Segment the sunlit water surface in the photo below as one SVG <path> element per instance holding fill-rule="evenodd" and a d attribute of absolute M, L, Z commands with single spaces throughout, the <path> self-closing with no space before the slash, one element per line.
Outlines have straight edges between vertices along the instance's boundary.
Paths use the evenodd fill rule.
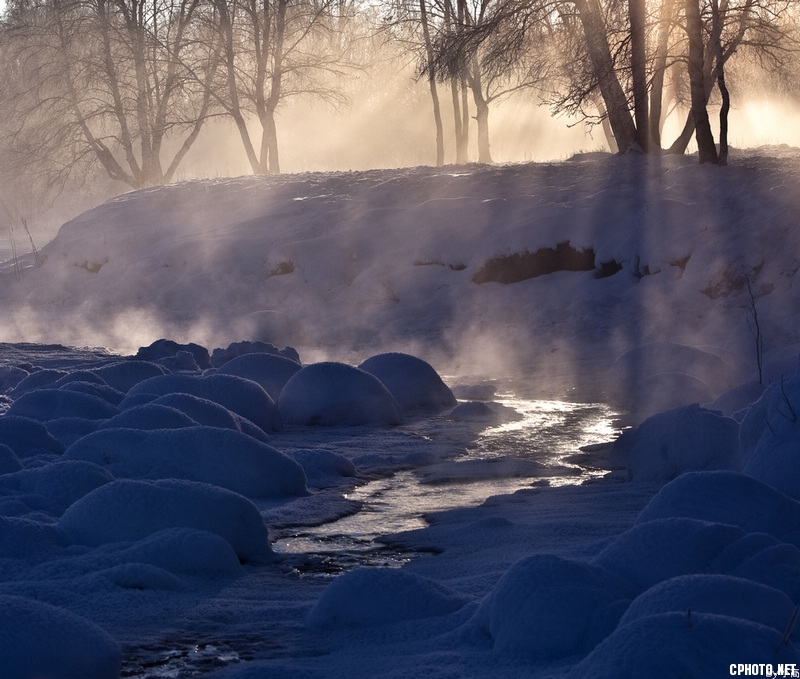
<path fill-rule="evenodd" d="M 299 562 L 299 570 L 306 575 L 334 575 L 361 565 L 401 566 L 416 555 L 396 552 L 380 543 L 381 536 L 427 527 L 426 515 L 437 511 L 479 505 L 490 496 L 509 493 L 532 486 L 578 484 L 602 477 L 608 472 L 574 460 L 581 448 L 609 442 L 619 433 L 613 424 L 617 414 L 606 404 L 523 399 L 507 393 L 494 401 L 515 414 L 517 419 L 487 427 L 466 445 L 464 453 L 452 460 L 429 467 L 403 471 L 361 485 L 345 496 L 362 504 L 362 510 L 333 522 L 296 531 L 277 540 L 274 549 L 290 558 L 305 555 L 307 560 Z"/>

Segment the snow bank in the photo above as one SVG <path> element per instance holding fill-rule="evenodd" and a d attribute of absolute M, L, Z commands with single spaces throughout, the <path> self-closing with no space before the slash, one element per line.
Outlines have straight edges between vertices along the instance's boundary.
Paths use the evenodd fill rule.
<path fill-rule="evenodd" d="M 174 393 L 184 393 L 213 401 L 249 420 L 266 432 L 279 430 L 281 425 L 277 407 L 265 390 L 257 383 L 237 376 L 215 374 L 204 377 L 172 374 L 150 378 L 135 385 L 128 391 L 128 398 L 148 394 L 156 397 Z M 126 407 L 127 398 L 120 406 Z"/>
<path fill-rule="evenodd" d="M 629 584 L 598 567 L 549 555 L 536 555 L 519 561 L 509 569 L 481 604 L 472 623 L 491 637 L 495 652 L 526 655 L 540 662 L 587 652 L 613 631 L 635 592 Z"/>
<path fill-rule="evenodd" d="M 257 508 L 243 496 L 218 487 L 200 483 L 172 479 L 156 481 L 122 480 L 106 484 L 93 491 L 69 507 L 59 521 L 59 527 L 72 542 L 96 547 L 108 543 L 138 541 L 166 528 L 184 527 L 207 531 L 219 535 L 230 544 L 240 561 L 258 563 L 273 562 L 275 557 L 269 543 L 267 528 Z"/>
<path fill-rule="evenodd" d="M 77 392 L 91 395 L 102 399 L 115 406 L 119 405 L 125 396 L 122 392 L 113 388 L 108 385 L 85 381 L 74 380 L 58 387 L 61 391 Z"/>
<path fill-rule="evenodd" d="M 633 445 L 628 461 L 628 475 L 630 480 L 647 482 L 671 480 L 683 472 L 694 470 L 731 468 L 735 462 L 738 450 L 738 424 L 733 419 L 723 417 L 714 412 L 695 405 L 690 405 L 654 415 L 643 422 L 635 432 Z"/>
<path fill-rule="evenodd" d="M 395 425 L 400 423 L 400 406 L 380 380 L 363 370 L 342 363 L 324 362 L 305 366 L 289 380 L 280 395 L 278 405 L 284 422 L 297 425 L 350 426 L 369 424 L 382 424 Z"/>
<path fill-rule="evenodd" d="M 288 381 L 301 367 L 297 362 L 279 355 L 268 353 L 248 353 L 228 360 L 217 370 L 217 374 L 236 375 L 256 382 L 264 388 L 273 400 L 277 401 L 281 391 Z"/>
<path fill-rule="evenodd" d="M 392 352 L 376 355 L 363 362 L 359 368 L 375 376 L 384 384 L 400 405 L 403 410 L 421 410 L 435 413 L 455 406 L 457 402 L 453 394 L 432 366 L 422 359 L 403 353 Z"/>
<path fill-rule="evenodd" d="M 82 460 L 104 466 L 117 478 L 161 479 L 174 478 L 211 483 L 251 497 L 274 498 L 290 497 L 306 494 L 304 473 L 300 465 L 268 445 L 234 430 L 197 426 L 175 429 L 138 430 L 130 429 L 106 429 L 95 432 L 75 442 L 61 457 L 67 460 Z"/>
<path fill-rule="evenodd" d="M 121 668 L 121 650 L 118 644 L 110 635 L 88 620 L 61 608 L 30 599 L 13 596 L 0 596 L 0 662 L 4 679 L 32 679 L 36 678 L 61 679 L 118 679 Z"/>
<path fill-rule="evenodd" d="M 309 623 L 313 626 L 370 626 L 423 618 L 446 615 L 462 607 L 465 601 L 443 586 L 431 580 L 399 569 L 377 568 L 361 568 L 338 577 L 327 587 L 309 614 Z"/>
<path fill-rule="evenodd" d="M 800 656 L 792 644 L 781 645 L 782 634 L 774 629 L 752 622 L 725 616 L 683 611 L 649 616 L 619 627 L 569 672 L 567 679 L 637 679 L 644 676 L 655 677 L 680 677 L 684 679 L 704 679 L 708 677 L 730 676 L 729 667 L 733 664 L 759 664 L 800 663 Z"/>

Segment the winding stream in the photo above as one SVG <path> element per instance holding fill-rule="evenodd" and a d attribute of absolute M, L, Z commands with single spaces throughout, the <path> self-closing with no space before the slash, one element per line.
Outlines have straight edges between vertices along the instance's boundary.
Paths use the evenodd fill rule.
<path fill-rule="evenodd" d="M 391 476 L 371 481 L 354 489 L 345 497 L 363 504 L 360 511 L 332 522 L 295 531 L 278 539 L 272 548 L 289 557 L 305 556 L 307 560 L 299 569 L 302 574 L 330 576 L 362 565 L 401 566 L 417 555 L 397 552 L 380 544 L 381 535 L 427 527 L 424 515 L 432 512 L 478 505 L 492 495 L 505 494 L 536 485 L 578 484 L 602 477 L 607 471 L 576 460 L 580 448 L 612 441 L 618 432 L 614 424 L 617 414 L 606 404 L 523 399 L 511 393 L 496 397 L 496 403 L 517 414 L 513 420 L 486 427 L 459 457 L 440 464 L 398 472 Z"/>

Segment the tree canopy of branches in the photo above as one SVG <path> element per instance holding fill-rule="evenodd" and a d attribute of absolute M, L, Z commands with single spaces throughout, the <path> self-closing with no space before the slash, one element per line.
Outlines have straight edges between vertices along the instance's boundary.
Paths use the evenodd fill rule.
<path fill-rule="evenodd" d="M 214 31 L 220 35 L 223 42 L 221 78 L 210 89 L 219 106 L 234 120 L 252 171 L 257 174 L 280 172 L 280 168 L 275 113 L 280 104 L 293 96 L 309 94 L 331 101 L 337 101 L 342 97 L 337 90 L 329 85 L 331 75 L 342 76 L 346 70 L 358 66 L 351 49 L 356 36 L 344 30 L 353 14 L 353 7 L 341 0 L 211 0 L 215 10 Z M 252 117 L 258 121 L 260 130 L 260 144 L 247 124 Z"/>
<path fill-rule="evenodd" d="M 209 90 L 202 84 L 213 79 L 219 64 L 217 42 L 200 33 L 196 19 L 202 10 L 197 0 L 27 0 L 12 6 L 5 21 L 2 46 L 4 62 L 10 65 L 14 79 L 4 105 L 17 123 L 10 131 L 10 151 L 17 166 L 51 174 L 51 181 L 59 181 L 88 163 L 98 163 L 110 177 L 134 188 L 169 182 L 211 113 Z"/>

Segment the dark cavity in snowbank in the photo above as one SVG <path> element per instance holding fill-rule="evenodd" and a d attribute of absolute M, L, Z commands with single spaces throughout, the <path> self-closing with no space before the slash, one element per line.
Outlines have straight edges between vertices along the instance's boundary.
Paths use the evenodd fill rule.
<path fill-rule="evenodd" d="M 597 268 L 595 264 L 595 251 L 591 248 L 576 249 L 567 240 L 552 248 L 542 248 L 532 252 L 528 251 L 499 256 L 488 259 L 472 278 L 473 282 L 480 284 L 490 282 L 509 284 L 518 282 L 559 271 L 591 271 L 596 269 L 598 277 L 610 276 L 622 269 L 621 265 L 614 261 L 601 263 Z"/>

